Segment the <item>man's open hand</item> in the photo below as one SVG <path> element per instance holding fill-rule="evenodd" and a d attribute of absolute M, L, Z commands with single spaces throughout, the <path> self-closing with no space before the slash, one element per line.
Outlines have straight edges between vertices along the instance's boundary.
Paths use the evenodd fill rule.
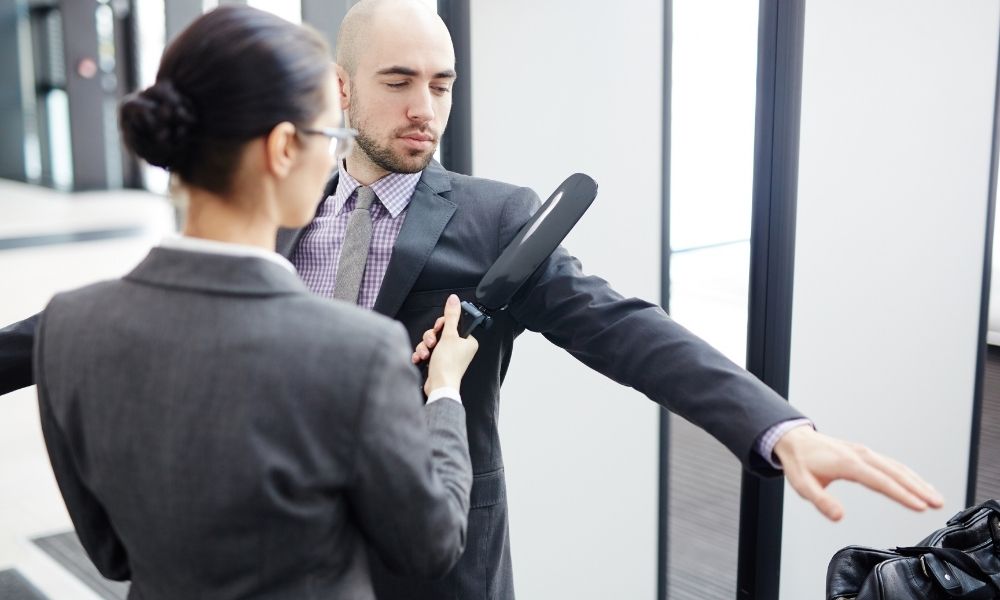
<path fill-rule="evenodd" d="M 915 511 L 922 511 L 928 508 L 940 508 L 944 501 L 937 491 L 909 468 L 895 460 L 881 455 L 859 444 L 849 443 L 817 432 L 809 426 L 792 428 L 780 438 L 774 449 L 789 482 L 798 494 L 815 505 L 819 511 L 832 521 L 840 521 L 844 512 L 842 504 L 825 489 L 831 482 L 842 479 L 856 482 L 884 495 Z"/>

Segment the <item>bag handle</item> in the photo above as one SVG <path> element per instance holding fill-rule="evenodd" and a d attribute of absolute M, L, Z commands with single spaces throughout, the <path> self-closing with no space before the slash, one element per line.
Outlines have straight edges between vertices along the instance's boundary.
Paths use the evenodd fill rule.
<path fill-rule="evenodd" d="M 969 517 L 983 509 L 987 509 L 1000 515 L 1000 502 L 994 499 L 989 499 L 980 504 L 966 508 L 954 515 L 946 524 L 950 526 L 966 522 Z"/>
<path fill-rule="evenodd" d="M 918 556 L 929 554 L 961 570 L 970 577 L 986 585 L 996 595 L 1000 596 L 1000 583 L 994 580 L 993 574 L 989 573 L 967 554 L 956 549 L 920 546 L 914 547 L 897 547 L 896 551 L 902 555 L 909 556 Z"/>

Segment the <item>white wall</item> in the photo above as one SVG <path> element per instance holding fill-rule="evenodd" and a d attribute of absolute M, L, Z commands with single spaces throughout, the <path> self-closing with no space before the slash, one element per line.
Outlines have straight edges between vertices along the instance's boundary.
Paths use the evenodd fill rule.
<path fill-rule="evenodd" d="M 822 598 L 827 561 L 837 549 L 850 543 L 883 547 L 913 544 L 964 506 L 980 303 L 1000 18 L 1000 5 L 992 0 L 945 2 L 933 0 L 812 0 L 806 10 L 801 137 L 790 384 L 790 401 L 813 418 L 822 431 L 863 442 L 910 464 L 940 489 L 948 501 L 944 510 L 919 516 L 854 486 L 835 484 L 832 489 L 847 505 L 843 523 L 830 524 L 786 487 L 783 536 L 781 598 Z"/>
<path fill-rule="evenodd" d="M 580 171 L 590 174 L 601 185 L 598 199 L 566 243 L 582 260 L 586 270 L 606 277 L 621 293 L 658 300 L 660 264 L 662 1 L 634 0 L 626 5 L 592 0 L 472 2 L 473 163 L 476 175 L 533 187 L 544 200 L 567 175 Z M 520 338 L 502 395 L 500 428 L 507 471 L 515 584 L 519 598 L 655 598 L 656 566 L 658 407 L 638 394 L 597 375 L 539 336 L 528 333 Z"/>

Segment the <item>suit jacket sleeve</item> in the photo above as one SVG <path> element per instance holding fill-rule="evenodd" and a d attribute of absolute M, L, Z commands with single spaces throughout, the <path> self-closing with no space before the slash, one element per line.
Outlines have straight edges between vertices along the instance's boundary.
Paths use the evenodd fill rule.
<path fill-rule="evenodd" d="M 778 474 L 753 449 L 754 440 L 770 427 L 782 421 L 803 416 L 783 399 L 751 374 L 734 364 L 708 344 L 675 322 L 657 305 L 635 298 L 625 298 L 613 290 L 606 281 L 583 273 L 580 262 L 561 247 L 538 269 L 509 305 L 510 314 L 526 328 L 538 332 L 592 368 L 618 382 L 636 389 L 658 403 L 704 429 L 721 442 L 751 470 L 762 475 Z M 501 247 L 505 247 L 539 206 L 538 197 L 530 189 L 522 188 L 509 198 L 504 208 L 499 232 Z"/>
<path fill-rule="evenodd" d="M 34 381 L 32 369 L 32 355 L 35 331 L 41 315 L 37 314 L 29 318 L 0 329 L 0 395 L 5 394 L 32 385 Z"/>
<path fill-rule="evenodd" d="M 401 325 L 394 324 L 390 338 L 378 347 L 372 360 L 366 395 L 359 413 L 356 473 L 352 502 L 364 533 L 387 566 L 400 573 L 433 578 L 441 577 L 453 567 L 464 551 L 472 475 L 468 446 L 464 407 L 457 402 L 445 398 L 424 407 L 417 370 L 410 364 L 408 339 Z"/>
<path fill-rule="evenodd" d="M 88 488 L 76 467 L 73 446 L 63 429 L 71 424 L 59 424 L 49 400 L 49 390 L 44 373 L 45 352 L 44 347 L 44 319 L 40 319 L 38 325 L 38 343 L 35 348 L 35 368 L 38 384 L 38 397 L 41 426 L 54 474 L 70 516 L 83 547 L 100 573 L 108 579 L 123 581 L 131 578 L 130 566 L 124 545 L 118 537 L 103 506 Z"/>

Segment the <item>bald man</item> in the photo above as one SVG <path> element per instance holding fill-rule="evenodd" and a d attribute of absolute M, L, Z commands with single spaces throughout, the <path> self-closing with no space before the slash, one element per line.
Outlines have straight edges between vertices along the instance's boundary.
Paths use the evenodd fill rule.
<path fill-rule="evenodd" d="M 314 221 L 306 229 L 280 232 L 276 249 L 292 260 L 305 283 L 318 295 L 344 297 L 403 322 L 416 346 L 413 362 L 425 361 L 436 340 L 436 318 L 449 293 L 471 300 L 478 281 L 539 205 L 538 197 L 529 189 L 449 172 L 431 158 L 448 122 L 456 76 L 453 43 L 441 19 L 418 0 L 363 0 L 348 13 L 339 32 L 337 52 L 340 100 L 358 134 L 358 149 L 340 166 L 319 203 Z M 636 390 L 708 431 L 734 453 L 749 471 L 763 476 L 785 474 L 796 491 L 834 521 L 842 517 L 842 507 L 824 488 L 835 479 L 855 480 L 917 511 L 942 505 L 942 499 L 929 485 L 901 464 L 862 447 L 819 434 L 802 415 L 762 383 L 676 323 L 654 304 L 615 293 L 604 280 L 584 274 L 578 261 L 561 247 L 539 268 L 489 330 L 476 332 L 480 348 L 462 383 L 474 477 L 466 550 L 456 567 L 440 581 L 424 582 L 395 576 L 372 555 L 372 574 L 380 600 L 514 599 L 503 462 L 497 428 L 500 387 L 509 364 L 514 338 L 526 329 L 540 333 L 590 367 Z M 16 361 L 3 348 L 24 344 L 24 324 L 0 334 L 0 360 Z M 370 222 L 370 240 L 348 227 L 355 211 Z M 361 272 L 356 288 L 343 281 Z M 363 239 L 368 251 L 358 254 L 358 239 Z M 358 209 L 359 196 L 372 203 Z M 30 359 L 14 370 L 30 369 Z"/>

